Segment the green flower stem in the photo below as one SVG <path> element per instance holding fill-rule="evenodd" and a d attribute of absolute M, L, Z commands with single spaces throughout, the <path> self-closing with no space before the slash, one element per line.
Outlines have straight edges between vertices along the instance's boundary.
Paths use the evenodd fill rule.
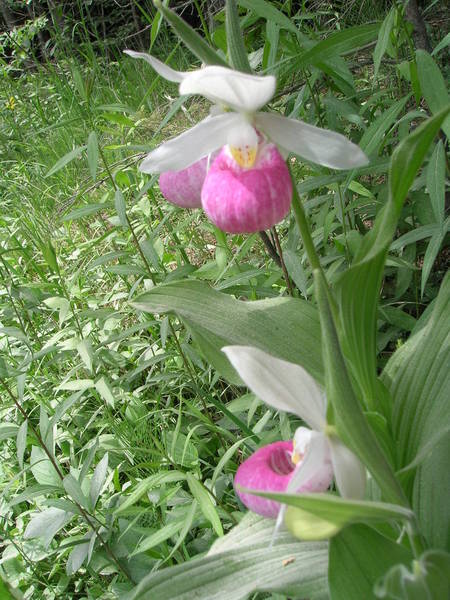
<path fill-rule="evenodd" d="M 318 270 L 322 272 L 322 269 L 319 258 L 314 245 L 305 213 L 298 194 L 296 183 L 291 170 L 290 165 L 288 166 L 291 177 L 293 189 L 292 205 L 296 222 L 305 248 L 308 259 L 313 270 Z"/>
<path fill-rule="evenodd" d="M 306 215 L 298 193 L 296 183 L 290 165 L 288 164 L 289 171 L 291 176 L 293 190 L 292 205 L 297 226 L 301 236 L 308 259 L 313 271 L 317 271 L 321 276 L 327 287 L 331 311 L 336 322 L 339 322 L 339 316 L 337 304 L 333 294 L 332 294 L 328 288 L 328 283 L 324 272 L 320 263 L 320 260 L 314 245 Z"/>
<path fill-rule="evenodd" d="M 319 310 L 322 334 L 322 345 L 323 361 L 326 366 L 326 391 L 328 400 L 335 410 L 335 423 L 339 436 L 368 468 L 379 487 L 384 497 L 389 502 L 408 507 L 408 502 L 401 486 L 375 435 L 369 425 L 354 390 L 345 359 L 340 344 L 332 308 L 331 295 L 324 277 L 321 272 L 315 269 L 314 274 L 317 301 Z"/>

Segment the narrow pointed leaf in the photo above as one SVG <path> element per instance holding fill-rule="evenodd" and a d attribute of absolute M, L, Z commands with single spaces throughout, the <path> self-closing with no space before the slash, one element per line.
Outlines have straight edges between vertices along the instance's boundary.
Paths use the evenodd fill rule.
<path fill-rule="evenodd" d="M 425 50 L 419 49 L 416 53 L 417 70 L 423 97 L 424 97 L 431 112 L 436 115 L 446 107 L 450 101 L 450 96 L 443 76 L 436 62 Z M 442 128 L 448 139 L 450 136 L 450 119 L 442 121 Z"/>
<path fill-rule="evenodd" d="M 222 536 L 223 534 L 223 528 L 218 514 L 210 495 L 207 491 L 195 477 L 191 473 L 187 473 L 186 475 L 189 488 L 192 494 L 197 501 L 201 510 L 206 518 L 211 524 L 217 535 Z"/>
<path fill-rule="evenodd" d="M 24 420 L 17 432 L 16 444 L 17 446 L 17 456 L 20 468 L 23 469 L 23 460 L 24 454 L 26 447 L 27 434 L 28 428 L 28 421 Z"/>
<path fill-rule="evenodd" d="M 271 22 L 282 28 L 297 34 L 298 30 L 293 22 L 283 13 L 279 10 L 271 3 L 264 0 L 238 0 L 239 5 L 250 10 L 259 17 L 266 19 L 267 22 Z"/>
<path fill-rule="evenodd" d="M 393 6 L 384 19 L 379 31 L 378 36 L 377 43 L 374 50 L 374 80 L 376 80 L 383 55 L 384 55 L 388 46 L 391 32 L 394 25 L 396 12 L 396 6 Z"/>
<path fill-rule="evenodd" d="M 99 152 L 98 147 L 98 140 L 96 132 L 92 131 L 89 135 L 87 145 L 87 154 L 89 170 L 92 177 L 95 182 L 96 179 Z"/>
<path fill-rule="evenodd" d="M 126 212 L 126 207 L 124 198 L 122 192 L 118 188 L 115 193 L 115 197 L 114 198 L 116 211 L 118 215 L 121 224 L 123 228 L 128 228 L 128 222 Z"/>
<path fill-rule="evenodd" d="M 392 156 L 389 172 L 389 197 L 387 205 L 379 214 L 371 231 L 365 237 L 355 260 L 359 261 L 366 260 L 379 252 L 381 248 L 390 243 L 395 233 L 397 225 L 406 196 L 428 151 L 429 147 L 444 121 L 450 113 L 450 105 L 438 113 L 425 121 L 397 146 Z"/>
<path fill-rule="evenodd" d="M 440 140 L 436 145 L 427 168 L 427 177 L 426 179 L 428 191 L 435 216 L 437 222 L 441 224 L 444 219 L 445 207 L 445 172 L 446 168 L 445 161 L 445 150 L 442 140 Z"/>
<path fill-rule="evenodd" d="M 95 507 L 97 501 L 106 478 L 108 465 L 108 453 L 106 452 L 101 460 L 96 467 L 90 484 L 89 496 L 91 505 L 93 507 Z"/>
<path fill-rule="evenodd" d="M 207 42 L 176 13 L 165 6 L 158 0 L 155 5 L 178 36 L 191 51 L 203 62 L 207 64 L 227 66 L 227 64 L 214 49 L 211 48 Z"/>
<path fill-rule="evenodd" d="M 74 149 L 66 154 L 56 162 L 50 170 L 46 173 L 45 178 L 49 177 L 57 172 L 63 168 L 69 163 L 76 158 L 85 150 L 87 146 L 83 145 L 84 146 L 79 146 Z"/>
<path fill-rule="evenodd" d="M 434 263 L 437 257 L 450 225 L 450 218 L 448 218 L 435 233 L 434 233 L 429 242 L 423 260 L 421 280 L 421 296 L 423 296 L 425 288 L 427 282 Z"/>
<path fill-rule="evenodd" d="M 251 68 L 248 59 L 247 53 L 245 48 L 243 36 L 240 25 L 238 12 L 235 0 L 226 0 L 225 15 L 226 13 L 226 24 L 227 46 L 233 68 L 245 72 L 251 73 Z"/>
<path fill-rule="evenodd" d="M 312 64 L 328 59 L 333 58 L 337 55 L 345 54 L 356 50 L 361 47 L 371 42 L 377 37 L 380 25 L 376 23 L 373 24 L 357 26 L 333 33 L 326 38 L 302 54 L 296 64 L 297 67 Z"/>

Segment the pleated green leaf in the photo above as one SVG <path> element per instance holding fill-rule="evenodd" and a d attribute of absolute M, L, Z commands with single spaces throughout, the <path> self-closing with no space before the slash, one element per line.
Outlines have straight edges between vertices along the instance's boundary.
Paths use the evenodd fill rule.
<path fill-rule="evenodd" d="M 386 365 L 383 374 L 383 380 L 390 389 L 395 402 L 393 413 L 393 427 L 398 446 L 398 468 L 404 467 L 414 459 L 421 447 L 434 437 L 438 436 L 441 429 L 450 427 L 450 404 L 448 400 L 450 394 L 450 273 L 444 280 L 434 308 L 428 321 L 409 338 L 407 342 L 398 349 Z"/>
<path fill-rule="evenodd" d="M 316 270 L 314 274 L 316 293 L 320 314 L 322 333 L 323 360 L 326 365 L 326 387 L 327 397 L 333 408 L 338 431 L 344 440 L 368 468 L 381 490 L 385 500 L 395 503 L 406 505 L 406 499 L 390 465 L 378 441 L 370 427 L 355 393 L 353 387 L 338 337 L 330 303 L 329 294 L 323 275 Z"/>
<path fill-rule="evenodd" d="M 228 295 L 214 290 L 203 281 L 185 280 L 159 286 L 140 296 L 132 303 L 137 309 L 152 313 L 174 312 L 183 320 L 185 319 L 194 337 L 203 338 L 200 347 L 205 350 L 205 358 L 211 362 L 217 370 L 232 381 L 236 380 L 236 376 L 220 351 L 224 345 L 252 345 L 283 359 L 302 365 L 319 383 L 323 383 L 323 369 L 320 346 L 320 330 L 317 310 L 305 301 L 288 297 L 255 301 L 239 301 Z"/>
<path fill-rule="evenodd" d="M 287 532 L 280 533 L 274 544 L 270 546 L 274 525 L 273 521 L 248 513 L 228 535 L 221 538 L 215 543 L 207 555 L 169 568 L 163 569 L 144 578 L 134 590 L 127 596 L 127 600 L 200 600 L 244 600 L 256 592 L 279 592 L 290 596 L 315 600 L 325 600 L 328 596 L 327 572 L 328 558 L 327 544 L 322 542 L 309 543 L 299 542 Z"/>
<path fill-rule="evenodd" d="M 397 564 L 408 565 L 412 557 L 405 547 L 382 535 L 367 525 L 356 524 L 345 529 L 330 542 L 329 573 L 330 596 L 332 600 L 375 600 L 374 587 L 377 580 L 385 574 L 388 569 Z"/>
<path fill-rule="evenodd" d="M 446 109 L 420 126 L 397 147 L 393 154 L 389 172 L 389 196 L 387 204 L 377 217 L 373 229 L 365 238 L 351 268 L 344 272 L 334 287 L 339 307 L 342 346 L 363 399 L 366 408 L 384 413 L 388 410 L 383 390 L 377 379 L 376 366 L 376 323 L 379 291 L 382 279 L 388 247 L 396 230 L 397 224 L 405 199 L 433 139 L 450 109 Z"/>

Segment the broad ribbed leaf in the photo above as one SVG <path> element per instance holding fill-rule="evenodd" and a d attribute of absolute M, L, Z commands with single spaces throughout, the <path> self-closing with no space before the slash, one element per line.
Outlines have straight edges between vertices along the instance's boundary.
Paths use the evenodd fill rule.
<path fill-rule="evenodd" d="M 448 500 L 448 491 L 450 487 L 450 470 L 448 466 L 450 451 L 450 425 L 447 418 L 446 426 L 440 428 L 441 436 L 437 442 L 435 438 L 432 447 L 419 467 L 416 474 L 412 497 L 412 505 L 418 516 L 421 531 L 427 541 L 429 547 L 446 549 L 450 548 L 450 504 Z"/>
<path fill-rule="evenodd" d="M 345 529 L 330 542 L 330 554 L 329 579 L 331 600 L 374 600 L 375 596 L 373 590 L 374 584 L 391 567 L 397 564 L 408 565 L 412 557 L 407 549 L 365 525 L 354 525 Z"/>
<path fill-rule="evenodd" d="M 203 600 L 244 600 L 255 592 L 279 592 L 291 596 L 316 600 L 325 600 L 328 596 L 327 576 L 328 548 L 327 543 L 301 543 L 286 532 L 279 534 L 273 546 L 270 546 L 274 525 L 273 521 L 262 518 L 252 514 L 247 514 L 239 525 L 213 545 L 208 555 L 184 563 L 149 575 L 127 596 L 127 600 Z"/>
<path fill-rule="evenodd" d="M 382 399 L 383 395 L 376 376 L 376 320 L 379 290 L 382 279 L 387 250 L 395 231 L 405 198 L 430 145 L 447 113 L 442 112 L 421 125 L 397 147 L 393 155 L 389 172 L 389 186 L 390 196 L 387 204 L 377 217 L 374 228 L 365 238 L 352 266 L 341 277 L 335 287 L 340 313 L 340 323 L 343 333 L 342 340 L 344 352 L 352 367 L 352 373 L 361 391 L 367 407 L 371 410 L 383 411 Z"/>
<path fill-rule="evenodd" d="M 346 354 L 350 359 L 349 364 L 362 393 L 366 409 L 383 412 L 383 407 L 379 397 L 379 387 L 376 374 L 376 323 L 379 292 L 387 250 L 383 249 L 368 260 L 354 265 L 343 273 L 335 287 L 340 313 L 340 321 L 343 331 L 343 348 Z"/>
<path fill-rule="evenodd" d="M 228 377 L 230 369 L 224 370 L 222 361 L 217 359 L 222 345 L 251 345 L 266 351 L 277 357 L 302 365 L 319 383 L 323 381 L 323 370 L 320 346 L 320 330 L 317 311 L 313 306 L 303 300 L 291 298 L 281 298 L 261 300 L 252 302 L 239 301 L 228 295 L 216 291 L 203 282 L 186 280 L 159 286 L 140 296 L 132 304 L 139 310 L 153 313 L 174 312 L 182 319 L 186 318 L 190 329 L 195 334 L 197 326 L 200 333 L 218 352 L 205 356 L 219 371 Z"/>
<path fill-rule="evenodd" d="M 406 343 L 397 350 L 388 363 L 383 373 L 383 378 L 394 399 L 393 418 L 392 424 L 397 445 L 397 465 L 400 469 L 420 463 L 414 485 L 413 506 L 417 510 L 423 531 L 430 544 L 444 548 L 449 541 L 450 521 L 450 509 L 447 496 L 450 483 L 450 473 L 448 468 L 450 419 L 450 332 L 450 273 L 444 280 L 434 308 L 428 321 L 408 339 Z"/>
<path fill-rule="evenodd" d="M 433 437 L 437 437 L 442 428 L 448 428 L 450 424 L 450 367 L 450 273 L 444 280 L 434 309 L 426 324 L 409 338 L 407 342 L 398 349 L 386 365 L 383 374 L 383 380 L 390 390 L 394 399 L 393 422 L 394 434 L 398 444 L 398 468 L 404 467 L 414 459 L 421 447 Z"/>
<path fill-rule="evenodd" d="M 344 440 L 357 455 L 369 470 L 379 486 L 385 499 L 390 502 L 405 504 L 406 500 L 392 469 L 365 417 L 354 390 L 338 337 L 330 303 L 327 286 L 322 273 L 315 269 L 314 274 L 316 293 L 320 314 L 323 343 L 323 359 L 326 366 L 326 389 L 327 397 L 333 408 L 338 431 Z"/>
<path fill-rule="evenodd" d="M 406 600 L 442 600 L 450 597 L 450 553 L 433 550 L 429 550 L 420 556 L 408 569 L 402 564 L 392 567 L 384 578 L 379 580 L 375 587 L 375 597 L 389 600 L 395 599 Z"/>

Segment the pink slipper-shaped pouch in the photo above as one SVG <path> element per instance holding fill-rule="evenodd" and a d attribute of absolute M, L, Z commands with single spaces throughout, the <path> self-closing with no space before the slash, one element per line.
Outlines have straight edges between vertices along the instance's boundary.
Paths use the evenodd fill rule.
<path fill-rule="evenodd" d="M 280 503 L 242 491 L 239 487 L 267 492 L 285 492 L 296 467 L 291 460 L 293 445 L 292 441 L 279 441 L 260 448 L 239 466 L 235 476 L 234 483 L 235 490 L 242 503 L 253 512 L 269 518 L 277 518 L 280 508 Z M 327 461 L 317 469 L 316 473 L 301 485 L 295 492 L 301 493 L 312 492 L 323 492 L 330 486 L 333 476 L 332 464 Z"/>
<path fill-rule="evenodd" d="M 247 168 L 239 166 L 226 146 L 222 149 L 210 168 L 205 179 L 201 196 L 203 208 L 209 219 L 222 230 L 231 233 L 252 233 L 268 229 L 283 219 L 289 211 L 292 197 L 292 184 L 288 168 L 276 146 L 270 143 L 261 143 L 254 166 Z"/>
<path fill-rule="evenodd" d="M 161 173 L 159 180 L 159 184 L 161 192 L 166 199 L 170 202 L 184 208 L 199 208 L 202 206 L 201 199 L 201 194 L 207 171 L 208 157 L 204 157 L 190 166 L 180 171 L 169 171 Z"/>

